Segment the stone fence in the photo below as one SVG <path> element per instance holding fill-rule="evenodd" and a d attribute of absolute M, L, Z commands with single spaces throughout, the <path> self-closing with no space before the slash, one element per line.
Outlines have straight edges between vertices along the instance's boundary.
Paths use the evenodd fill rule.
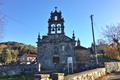
<path fill-rule="evenodd" d="M 95 69 L 82 72 L 70 75 L 66 76 L 65 79 L 66 80 L 93 80 L 98 79 L 98 78 L 103 76 L 107 74 L 108 73 L 116 72 L 120 72 L 120 62 L 105 62 L 105 68 L 99 68 Z"/>
<path fill-rule="evenodd" d="M 65 79 L 66 80 L 93 80 L 98 79 L 98 78 L 103 76 L 107 74 L 106 73 L 105 68 L 98 68 L 96 69 L 90 70 L 78 73 L 66 76 Z"/>
<path fill-rule="evenodd" d="M 103 76 L 107 74 L 106 73 L 116 72 L 120 72 L 120 62 L 105 62 L 105 68 L 98 68 L 91 70 L 89 70 L 82 72 L 69 75 L 68 75 L 64 77 L 64 74 L 62 73 L 54 73 L 53 75 L 47 74 L 35 74 L 35 79 L 36 80 L 50 80 L 48 79 L 52 78 L 52 80 L 93 80 L 98 79 L 98 78 Z M 4 75 L 2 76 L 7 75 L 14 75 L 24 73 L 30 73 L 34 74 L 36 71 L 37 73 L 37 68 L 36 64 L 30 64 L 28 65 L 15 65 L 1 66 L 0 69 L 0 74 L 1 76 Z"/>
<path fill-rule="evenodd" d="M 105 62 L 105 66 L 106 70 L 107 73 L 116 72 L 120 72 L 120 62 Z"/>
<path fill-rule="evenodd" d="M 19 64 L 15 65 L 10 65 L 0 66 L 0 74 L 1 76 L 10 75 L 17 75 L 23 73 L 24 73 L 27 74 L 25 73 L 29 74 L 33 74 L 37 71 L 37 67 L 36 64 L 28 64 L 30 65 L 22 64 L 17 65 Z"/>

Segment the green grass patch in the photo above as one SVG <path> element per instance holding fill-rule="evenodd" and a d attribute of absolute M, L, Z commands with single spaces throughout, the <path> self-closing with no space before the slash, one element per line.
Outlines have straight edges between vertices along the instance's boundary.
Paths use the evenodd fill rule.
<path fill-rule="evenodd" d="M 8 76 L 0 77 L 0 80 L 34 80 L 34 76 L 32 75 L 15 75 L 13 76 Z"/>

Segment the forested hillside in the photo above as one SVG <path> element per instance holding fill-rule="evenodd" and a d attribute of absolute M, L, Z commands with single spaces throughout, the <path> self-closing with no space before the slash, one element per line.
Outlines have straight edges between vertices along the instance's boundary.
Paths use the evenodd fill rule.
<path fill-rule="evenodd" d="M 37 53 L 36 51 L 36 47 L 35 47 L 31 45 L 27 45 L 22 43 L 14 42 L 1 42 L 0 45 L 0 63 L 4 64 L 8 64 L 15 63 L 19 62 L 19 58 L 24 54 L 28 54 Z"/>

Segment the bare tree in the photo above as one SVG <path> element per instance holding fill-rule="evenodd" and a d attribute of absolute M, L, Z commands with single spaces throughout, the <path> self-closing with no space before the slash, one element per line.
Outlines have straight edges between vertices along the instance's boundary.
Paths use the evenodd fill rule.
<path fill-rule="evenodd" d="M 109 46 L 107 50 L 108 55 L 111 55 L 112 57 L 113 59 L 113 57 L 120 60 L 120 24 L 117 25 L 107 26 L 106 27 L 106 28 L 103 32 L 104 37 L 107 39 Z M 111 52 L 111 53 L 110 54 L 110 52 Z M 116 56 L 115 57 L 115 55 L 116 55 Z"/>
<path fill-rule="evenodd" d="M 116 27 L 115 25 L 110 26 L 106 26 L 106 28 L 103 32 L 104 37 L 111 43 L 112 42 L 119 43 L 120 41 L 120 25 L 119 23 Z"/>

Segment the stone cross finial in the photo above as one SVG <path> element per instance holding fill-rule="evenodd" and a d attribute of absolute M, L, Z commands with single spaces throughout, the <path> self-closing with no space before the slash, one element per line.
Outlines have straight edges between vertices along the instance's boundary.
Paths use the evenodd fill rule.
<path fill-rule="evenodd" d="M 55 6 L 55 10 L 59 9 L 57 8 L 59 7 Z"/>

